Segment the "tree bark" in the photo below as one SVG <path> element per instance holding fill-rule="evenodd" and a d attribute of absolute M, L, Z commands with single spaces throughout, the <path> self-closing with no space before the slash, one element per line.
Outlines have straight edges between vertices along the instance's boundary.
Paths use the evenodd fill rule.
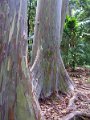
<path fill-rule="evenodd" d="M 27 1 L 25 0 L 0 0 L 0 120 L 34 120 L 38 119 L 39 120 L 41 119 L 40 108 L 38 102 L 35 97 L 32 90 L 31 80 L 28 68 L 27 61 L 27 16 Z"/>
<path fill-rule="evenodd" d="M 53 93 L 60 91 L 61 92 L 66 92 L 74 88 L 67 72 L 65 69 L 61 56 L 59 47 L 60 45 L 60 41 L 61 23 L 61 18 L 62 4 L 62 0 L 39 0 L 38 2 L 36 19 L 35 34 L 34 39 L 32 60 L 33 66 L 32 64 L 31 71 L 33 80 L 33 84 L 36 95 L 39 99 L 40 97 L 42 98 L 47 97 Z"/>

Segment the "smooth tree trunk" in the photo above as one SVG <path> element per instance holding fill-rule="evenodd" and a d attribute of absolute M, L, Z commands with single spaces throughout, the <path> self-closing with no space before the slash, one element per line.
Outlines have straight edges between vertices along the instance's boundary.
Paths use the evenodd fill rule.
<path fill-rule="evenodd" d="M 36 21 L 34 33 L 35 34 L 34 37 L 33 47 L 32 52 L 32 56 L 31 63 L 32 65 L 34 61 L 37 53 L 38 45 L 39 41 L 38 36 L 39 35 L 38 32 L 38 27 L 39 23 L 38 18 L 38 14 L 41 14 L 39 13 L 40 11 L 40 2 L 37 2 L 38 5 L 36 6 L 38 6 L 36 12 Z M 61 21 L 60 25 L 61 23 L 60 34 L 60 42 L 59 40 L 60 44 L 62 40 L 63 30 L 64 24 L 67 12 L 69 5 L 69 0 L 63 0 L 62 2 L 61 15 Z M 58 12 L 59 12 L 59 11 L 58 10 Z M 38 39 L 38 40 L 37 41 L 37 39 Z"/>
<path fill-rule="evenodd" d="M 73 85 L 66 70 L 65 69 L 61 56 L 60 49 L 59 50 L 60 44 L 60 34 L 62 30 L 61 31 L 62 26 L 61 23 L 62 0 L 38 0 L 37 11 L 36 16 L 35 31 L 33 47 L 32 56 L 32 64 L 33 64 L 30 71 L 31 71 L 33 84 L 34 90 L 36 94 L 37 98 L 43 98 L 47 97 L 53 93 L 58 93 L 58 91 L 62 92 L 66 92 L 74 89 Z"/>
<path fill-rule="evenodd" d="M 60 36 L 60 43 L 62 41 L 63 31 L 65 20 L 67 12 L 68 14 L 69 1 L 70 0 L 62 0 L 62 4 L 61 17 L 61 23 Z"/>
<path fill-rule="evenodd" d="M 0 120 L 36 120 L 36 119 L 40 120 L 41 118 L 40 112 L 40 108 L 38 103 L 33 92 L 31 81 L 31 79 L 28 68 L 27 61 L 27 16 L 27 1 L 25 0 L 0 0 Z"/>

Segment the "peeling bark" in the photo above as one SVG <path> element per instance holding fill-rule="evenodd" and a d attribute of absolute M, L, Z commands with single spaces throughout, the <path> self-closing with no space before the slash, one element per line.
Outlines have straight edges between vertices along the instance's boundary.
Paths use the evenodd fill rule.
<path fill-rule="evenodd" d="M 35 33 L 34 37 L 32 61 L 33 64 L 30 71 L 31 71 L 33 83 L 34 91 L 35 92 L 37 97 L 39 98 L 41 97 L 43 98 L 48 96 L 52 94 L 53 93 L 58 93 L 58 91 L 62 92 L 66 92 L 69 90 L 73 90 L 73 85 L 66 70 L 65 69 L 61 56 L 59 47 L 60 45 L 60 34 L 62 26 L 61 18 L 62 4 L 62 0 L 39 0 L 38 2 L 36 20 L 35 29 Z M 62 20 L 63 22 L 63 19 Z"/>
<path fill-rule="evenodd" d="M 34 95 L 32 91 L 32 87 L 31 80 L 28 68 L 27 61 L 27 17 L 27 1 L 25 0 L 0 0 L 0 120 L 36 120 L 36 119 L 40 120 L 41 119 L 40 108 L 37 100 Z"/>

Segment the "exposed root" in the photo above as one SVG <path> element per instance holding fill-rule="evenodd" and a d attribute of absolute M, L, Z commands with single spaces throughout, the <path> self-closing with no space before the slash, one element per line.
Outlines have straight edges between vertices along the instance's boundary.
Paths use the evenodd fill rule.
<path fill-rule="evenodd" d="M 76 93 L 70 100 L 68 106 L 67 110 L 68 109 L 76 109 L 75 106 L 75 101 L 78 100 L 78 97 Z"/>
<path fill-rule="evenodd" d="M 90 120 L 90 114 L 88 113 L 84 113 L 80 111 L 75 111 L 62 118 L 62 120 Z"/>
<path fill-rule="evenodd" d="M 84 102 L 90 103 L 90 100 L 88 100 L 87 96 L 82 94 L 81 92 L 76 92 L 70 100 L 68 105 L 68 109 L 69 108 L 75 107 L 75 101 L 79 100 L 78 99 Z"/>
<path fill-rule="evenodd" d="M 90 87 L 83 85 L 85 86 L 80 86 L 81 88 L 86 90 L 90 90 Z"/>
<path fill-rule="evenodd" d="M 89 113 L 85 113 L 80 111 L 76 111 L 76 107 L 75 102 L 79 100 L 80 100 L 89 104 L 90 102 L 90 100 L 88 100 L 87 96 L 86 96 L 79 92 L 76 92 L 70 100 L 67 108 L 67 111 L 71 111 L 69 110 L 73 111 L 73 112 L 69 114 L 62 118 L 62 120 L 90 120 L 90 114 Z"/>

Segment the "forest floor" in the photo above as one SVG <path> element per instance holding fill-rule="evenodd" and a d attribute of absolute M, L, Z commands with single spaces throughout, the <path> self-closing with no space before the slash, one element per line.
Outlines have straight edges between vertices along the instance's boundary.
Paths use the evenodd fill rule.
<path fill-rule="evenodd" d="M 82 118 L 79 118 L 78 120 L 90 120 L 90 116 L 90 115 L 87 114 L 90 114 L 90 69 L 78 67 L 73 73 L 71 70 L 72 69 L 68 69 L 69 74 L 71 78 L 74 82 L 75 84 L 75 88 L 76 88 L 73 94 L 74 94 L 73 96 L 69 94 L 68 95 L 62 94 L 60 94 L 60 97 L 54 97 L 52 96 L 42 101 L 40 101 L 40 105 L 41 107 L 42 113 L 44 116 L 46 120 L 75 120 L 71 118 L 73 118 L 75 114 L 78 115 L 82 115 L 83 112 L 83 114 Z M 86 113 L 89 117 L 88 119 L 87 118 L 85 119 Z"/>

